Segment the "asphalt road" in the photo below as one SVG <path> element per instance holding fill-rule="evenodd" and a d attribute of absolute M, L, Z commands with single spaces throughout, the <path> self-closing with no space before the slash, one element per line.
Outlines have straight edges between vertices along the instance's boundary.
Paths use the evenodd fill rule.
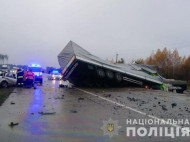
<path fill-rule="evenodd" d="M 59 88 L 59 81 L 50 81 L 44 78 L 44 84 L 36 89 L 16 88 L 5 102 L 0 108 L 0 142 L 31 142 L 35 141 L 54 142 L 105 142 L 111 141 L 116 142 L 137 141 L 135 142 L 144 141 L 152 141 L 156 142 L 163 141 L 180 142 L 185 141 L 190 142 L 190 137 L 177 137 L 173 138 L 169 137 L 147 136 L 142 137 L 138 136 L 126 136 L 126 127 L 130 127 L 126 124 L 126 119 L 134 120 L 135 119 L 165 119 L 163 120 L 172 119 L 190 119 L 190 98 L 188 95 L 171 93 L 160 91 L 148 90 L 133 88 L 104 88 L 100 89 L 78 88 Z M 118 125 L 122 127 L 118 130 L 118 134 L 111 137 L 104 135 L 104 131 L 100 128 L 103 126 L 103 121 L 107 121 L 110 117 L 113 121 L 118 120 Z M 152 127 L 160 127 L 160 125 L 147 125 L 142 126 L 148 130 Z M 19 124 L 13 127 L 9 126 L 10 122 L 19 123 Z M 142 127 L 138 124 L 129 126 L 132 127 L 140 128 L 138 127 Z M 161 126 L 166 127 L 178 127 L 179 125 L 176 126 L 170 125 Z M 172 107 L 171 103 L 176 103 L 176 106 Z M 184 127 L 188 127 L 190 125 L 186 124 Z"/>

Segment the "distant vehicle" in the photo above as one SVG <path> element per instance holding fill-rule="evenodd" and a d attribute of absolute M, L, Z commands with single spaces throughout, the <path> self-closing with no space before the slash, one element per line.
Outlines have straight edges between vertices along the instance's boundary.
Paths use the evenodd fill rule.
<path fill-rule="evenodd" d="M 50 74 L 48 75 L 48 79 L 51 80 L 61 80 L 62 79 L 62 75 L 56 70 L 55 70 Z"/>
<path fill-rule="evenodd" d="M 3 64 L 2 66 L 1 64 L 0 70 L 4 72 L 8 72 L 8 68 L 9 70 L 8 65 Z"/>
<path fill-rule="evenodd" d="M 42 68 L 39 64 L 32 64 L 28 66 L 28 70 L 33 72 L 35 75 L 35 82 L 37 82 L 41 84 L 43 83 L 43 79 Z"/>
<path fill-rule="evenodd" d="M 0 74 L 0 86 L 4 88 L 7 88 L 9 86 L 16 85 L 17 81 L 16 77 L 13 75 L 15 74 L 9 73 L 4 74 L 6 75 Z"/>

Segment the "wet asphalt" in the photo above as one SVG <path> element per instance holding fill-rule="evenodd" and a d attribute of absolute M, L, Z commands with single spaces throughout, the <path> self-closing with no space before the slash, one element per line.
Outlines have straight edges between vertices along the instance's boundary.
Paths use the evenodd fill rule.
<path fill-rule="evenodd" d="M 132 137 L 126 137 L 126 127 L 130 127 L 126 125 L 126 119 L 150 119 L 149 115 L 157 117 L 161 119 L 190 119 L 190 95 L 171 93 L 160 91 L 150 90 L 135 88 L 71 88 L 59 88 L 59 84 L 63 81 L 52 81 L 45 78 L 43 86 L 38 86 L 37 89 L 17 88 L 13 91 L 9 97 L 0 108 L 0 142 L 32 142 L 36 141 L 47 142 L 110 142 L 108 141 L 119 142 L 133 141 L 137 142 L 142 141 L 150 142 L 169 141 L 174 142 L 183 141 L 190 142 L 190 137 L 177 137 L 173 138 L 169 137 L 162 137 L 148 136 L 142 137 L 138 136 Z M 122 127 L 119 129 L 118 134 L 110 138 L 108 135 L 104 135 L 102 128 L 103 124 L 103 120 L 107 120 L 110 118 L 113 120 L 118 120 L 118 125 Z M 156 125 L 145 125 L 144 127 L 148 129 L 153 126 L 158 126 Z M 12 122 L 19 125 L 10 126 L 8 125 Z M 137 128 L 142 127 L 139 125 L 129 125 Z M 117 104 L 121 104 L 130 108 L 123 107 Z M 169 128 L 173 126 L 170 125 L 165 125 Z M 146 114 L 142 116 L 141 112 Z"/>

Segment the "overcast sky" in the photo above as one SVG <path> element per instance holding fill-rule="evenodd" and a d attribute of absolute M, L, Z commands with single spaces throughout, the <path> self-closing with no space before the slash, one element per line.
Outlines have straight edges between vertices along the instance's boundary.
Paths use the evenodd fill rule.
<path fill-rule="evenodd" d="M 70 40 L 75 42 L 93 54 L 104 59 L 109 58 L 115 58 L 115 54 L 117 53 L 128 62 L 134 59 L 147 57 L 153 50 L 155 51 L 159 48 L 169 47 L 171 50 L 177 48 L 181 55 L 190 55 L 190 0 L 0 0 L 0 53 L 9 55 L 9 63 L 18 64 L 40 63 L 44 66 L 54 66 L 59 67 L 57 57 L 60 52 Z"/>

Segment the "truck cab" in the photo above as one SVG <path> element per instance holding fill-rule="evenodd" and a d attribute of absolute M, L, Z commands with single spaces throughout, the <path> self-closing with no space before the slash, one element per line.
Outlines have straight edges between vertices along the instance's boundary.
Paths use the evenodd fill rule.
<path fill-rule="evenodd" d="M 42 67 L 38 64 L 32 64 L 30 65 L 29 65 L 27 70 L 32 71 L 35 75 L 35 82 L 42 84 L 43 84 L 43 78 Z"/>

